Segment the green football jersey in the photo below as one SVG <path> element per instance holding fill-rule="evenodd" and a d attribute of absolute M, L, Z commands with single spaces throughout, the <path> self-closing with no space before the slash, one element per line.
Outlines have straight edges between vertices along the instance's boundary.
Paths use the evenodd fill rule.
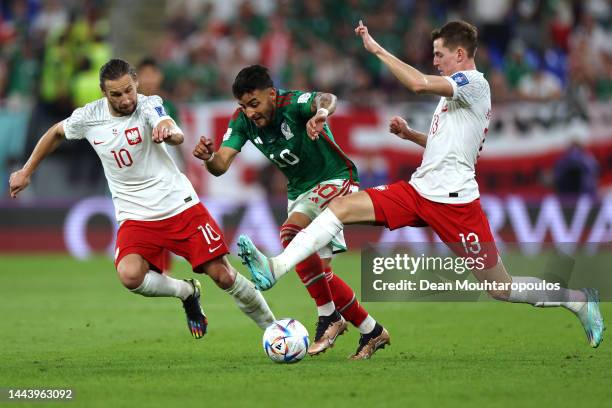
<path fill-rule="evenodd" d="M 318 139 L 314 141 L 307 136 L 306 123 L 314 115 L 311 111 L 311 103 L 316 94 L 315 92 L 288 91 L 278 89 L 276 109 L 272 123 L 265 128 L 259 128 L 239 109 L 235 112 L 230 121 L 222 145 L 239 151 L 248 140 L 286 175 L 288 182 L 288 198 L 292 200 L 325 180 L 338 179 L 349 179 L 358 184 L 358 173 L 354 164 L 336 143 L 327 124 L 324 125 L 323 131 Z"/>

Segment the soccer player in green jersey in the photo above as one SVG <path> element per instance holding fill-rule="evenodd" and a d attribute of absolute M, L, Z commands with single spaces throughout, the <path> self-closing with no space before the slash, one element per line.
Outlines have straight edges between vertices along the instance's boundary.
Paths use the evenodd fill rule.
<path fill-rule="evenodd" d="M 267 69 L 259 64 L 243 68 L 237 76 L 233 85 L 233 93 L 240 106 L 232 117 L 220 148 L 216 152 L 210 139 L 202 137 L 193 154 L 203 160 L 208 171 L 217 177 L 226 172 L 244 144 L 249 141 L 286 175 L 288 182 L 288 217 L 280 231 L 281 242 L 285 248 L 297 234 L 322 212 L 333 198 L 349 194 L 357 190 L 358 176 L 356 167 L 336 143 L 325 119 L 335 111 L 337 97 L 328 93 L 287 91 L 275 88 Z M 347 328 L 345 318 L 358 328 L 361 334 L 360 344 L 352 359 L 366 359 L 371 357 L 377 349 L 389 344 L 389 333 L 368 314 L 355 298 L 354 291 L 338 276 L 332 273 L 330 263 L 332 254 L 346 250 L 344 238 L 341 232 L 328 245 L 295 266 L 296 271 L 316 304 L 319 316 L 314 341 L 308 349 L 309 355 L 317 355 L 332 346 L 337 336 L 341 335 Z"/>

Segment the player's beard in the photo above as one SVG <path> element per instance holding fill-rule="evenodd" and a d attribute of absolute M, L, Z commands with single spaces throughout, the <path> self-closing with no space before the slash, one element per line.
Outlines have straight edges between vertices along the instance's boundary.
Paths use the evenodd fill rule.
<path fill-rule="evenodd" d="M 123 116 L 127 116 L 132 114 L 136 109 L 136 102 L 134 102 L 134 103 L 124 108 L 123 109 L 120 105 L 116 105 L 112 103 L 111 104 L 112 107 L 115 112 Z"/>
<path fill-rule="evenodd" d="M 257 119 L 253 119 L 253 121 L 257 127 L 261 128 L 266 127 L 269 123 L 270 122 L 268 118 L 264 115 L 258 115 Z"/>
<path fill-rule="evenodd" d="M 269 112 L 264 112 L 260 113 L 257 117 L 258 119 L 252 121 L 256 124 L 257 128 L 263 128 L 269 126 L 272 122 L 274 115 L 275 112 L 273 107 L 272 107 L 267 111 Z M 262 122 L 263 119 L 263 124 Z"/>

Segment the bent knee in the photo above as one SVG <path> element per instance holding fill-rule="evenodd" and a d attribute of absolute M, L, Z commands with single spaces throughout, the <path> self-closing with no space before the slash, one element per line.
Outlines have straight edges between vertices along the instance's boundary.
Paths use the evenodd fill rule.
<path fill-rule="evenodd" d="M 329 204 L 327 208 L 331 210 L 338 219 L 342 221 L 348 213 L 348 206 L 346 205 L 346 201 L 348 198 L 348 196 L 344 196 L 340 197 L 333 198 Z"/>
<path fill-rule="evenodd" d="M 140 257 L 132 257 L 128 255 L 120 261 L 117 267 L 117 271 L 119 279 L 126 288 L 131 290 L 135 289 L 141 285 L 148 270 L 149 269 L 148 264 L 145 260 Z"/>
<path fill-rule="evenodd" d="M 232 287 L 235 281 L 236 275 L 237 272 L 234 269 L 224 257 L 202 264 L 202 271 L 210 277 L 215 283 L 219 287 L 224 290 Z"/>

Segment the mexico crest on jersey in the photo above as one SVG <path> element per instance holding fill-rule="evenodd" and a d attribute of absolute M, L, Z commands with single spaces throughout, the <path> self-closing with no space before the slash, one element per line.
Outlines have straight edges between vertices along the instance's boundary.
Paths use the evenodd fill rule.
<path fill-rule="evenodd" d="M 281 125 L 281 131 L 282 133 L 286 139 L 287 140 L 291 139 L 294 136 L 288 124 L 284 121 L 283 121 Z"/>
<path fill-rule="evenodd" d="M 142 142 L 142 139 L 138 127 L 127 129 L 124 131 L 129 145 L 135 145 Z"/>

